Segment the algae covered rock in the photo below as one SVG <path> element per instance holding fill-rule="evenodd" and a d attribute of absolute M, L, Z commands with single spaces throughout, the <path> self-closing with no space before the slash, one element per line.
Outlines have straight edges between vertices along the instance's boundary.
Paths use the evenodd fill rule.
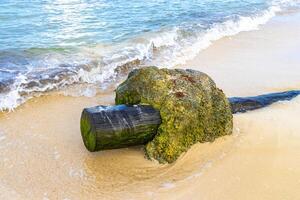
<path fill-rule="evenodd" d="M 187 151 L 192 145 L 198 142 L 210 142 L 215 140 L 215 138 L 232 133 L 232 115 L 228 101 L 222 90 L 218 89 L 212 79 L 204 73 L 189 69 L 185 70 L 179 69 L 160 69 L 156 67 L 146 67 L 139 69 L 133 70 L 128 76 L 127 80 L 118 86 L 116 90 L 116 104 L 148 104 L 159 110 L 162 122 L 158 129 L 157 133 L 153 140 L 147 143 L 145 148 L 147 156 L 152 159 L 155 159 L 162 163 L 175 161 L 182 153 Z"/>

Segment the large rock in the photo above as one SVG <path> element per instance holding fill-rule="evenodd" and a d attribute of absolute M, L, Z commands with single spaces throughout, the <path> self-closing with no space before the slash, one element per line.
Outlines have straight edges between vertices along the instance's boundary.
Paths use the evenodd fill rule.
<path fill-rule="evenodd" d="M 152 159 L 156 159 L 161 163 L 170 163 L 176 160 L 182 153 L 187 151 L 192 145 L 198 142 L 212 142 L 218 137 L 231 134 L 233 125 L 231 112 L 229 103 L 222 90 L 218 89 L 212 79 L 204 73 L 189 69 L 185 70 L 177 69 L 160 69 L 156 67 L 147 67 L 135 70 L 129 74 L 127 80 L 118 86 L 116 90 L 116 104 L 149 104 L 160 111 L 162 123 L 159 127 L 156 135 L 153 140 L 147 143 L 145 148 L 147 156 Z"/>

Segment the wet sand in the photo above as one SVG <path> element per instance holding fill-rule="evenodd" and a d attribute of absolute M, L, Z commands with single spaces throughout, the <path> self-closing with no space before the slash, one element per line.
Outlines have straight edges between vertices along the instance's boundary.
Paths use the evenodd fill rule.
<path fill-rule="evenodd" d="M 0 114 L 0 199 L 193 199 L 286 199 L 291 200 L 300 198 L 300 128 L 299 124 L 300 104 L 300 97 L 288 102 L 281 102 L 260 110 L 234 116 L 234 134 L 221 138 L 212 143 L 196 144 L 173 165 L 160 165 L 144 158 L 142 147 L 137 147 L 93 153 L 89 153 L 83 145 L 79 129 L 80 114 L 83 108 L 100 104 L 113 104 L 114 96 L 112 89 L 92 98 L 82 97 L 67 97 L 54 93 L 28 101 L 13 112 Z M 245 32 L 233 37 L 220 40 L 182 67 L 198 69 L 211 75 L 228 96 L 252 95 L 289 89 L 299 89 L 300 65 L 300 19 L 298 12 L 277 17 L 258 31 Z"/>
<path fill-rule="evenodd" d="M 300 75 L 300 58 L 299 54 L 300 46 L 300 11 L 297 12 L 287 13 L 276 17 L 258 30 L 254 31 L 244 32 L 232 37 L 227 37 L 217 41 L 211 46 L 203 51 L 194 59 L 186 63 L 186 65 L 177 67 L 189 68 L 187 67 L 195 68 L 209 74 L 228 96 L 240 96 L 255 95 L 267 92 L 281 91 L 289 89 L 300 89 L 300 83 L 299 79 Z"/>

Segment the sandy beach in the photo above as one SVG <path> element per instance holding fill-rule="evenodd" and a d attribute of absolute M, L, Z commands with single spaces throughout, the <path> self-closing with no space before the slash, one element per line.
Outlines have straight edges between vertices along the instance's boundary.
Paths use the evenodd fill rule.
<path fill-rule="evenodd" d="M 300 96 L 289 102 L 280 102 L 260 110 L 234 115 L 234 131 L 232 135 L 220 138 L 213 143 L 197 144 L 172 165 L 162 165 L 145 159 L 142 147 L 136 147 L 92 153 L 88 152 L 83 145 L 79 127 L 80 115 L 83 108 L 101 104 L 110 105 L 114 103 L 114 90 L 109 90 L 90 98 L 65 96 L 56 92 L 37 98 L 33 98 L 12 112 L 0 114 L 0 199 L 123 199 L 201 199 L 209 200 L 226 199 L 231 200 L 246 199 L 295 200 L 300 198 L 300 130 L 298 117 L 300 113 Z M 245 96 L 300 88 L 300 36 L 300 13 L 296 11 L 279 15 L 258 30 L 246 32 L 219 40 L 203 51 L 194 59 L 179 67 L 197 69 L 210 75 L 227 96 Z"/>

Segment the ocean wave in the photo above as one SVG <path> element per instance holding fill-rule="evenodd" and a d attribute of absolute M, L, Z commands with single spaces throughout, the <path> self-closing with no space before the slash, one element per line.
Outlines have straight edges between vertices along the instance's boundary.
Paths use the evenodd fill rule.
<path fill-rule="evenodd" d="M 272 2 L 268 8 L 250 16 L 245 16 L 239 15 L 221 22 L 216 22 L 206 26 L 200 23 L 196 23 L 182 27 L 178 26 L 171 29 L 162 30 L 154 33 L 146 33 L 141 36 L 116 45 L 102 45 L 81 47 L 74 49 L 53 48 L 49 49 L 30 49 L 22 52 L 14 53 L 2 53 L 2 56 L 7 56 L 3 60 L 10 65 L 10 69 L 0 69 L 4 72 L 8 70 L 13 76 L 3 80 L 0 79 L 0 110 L 12 110 L 32 97 L 40 95 L 46 92 L 65 88 L 70 85 L 77 84 L 97 84 L 101 88 L 114 81 L 121 75 L 126 74 L 131 69 L 147 65 L 152 65 L 168 67 L 174 67 L 194 58 L 199 52 L 208 47 L 215 41 L 227 36 L 232 36 L 244 31 L 256 30 L 261 25 L 267 22 L 278 13 L 291 6 L 295 6 L 299 5 L 299 0 L 277 0 Z M 13 68 L 21 64 L 23 67 L 21 71 L 17 68 Z M 85 95 L 84 92 L 78 95 Z"/>
<path fill-rule="evenodd" d="M 168 41 L 175 41 L 168 47 L 171 51 L 167 57 L 165 54 L 163 59 L 160 59 L 155 58 L 150 64 L 173 67 L 177 65 L 185 64 L 189 60 L 193 59 L 199 52 L 205 49 L 210 46 L 213 42 L 218 40 L 224 37 L 232 36 L 244 31 L 248 31 L 257 30 L 261 24 L 262 25 L 266 23 L 278 13 L 295 6 L 299 6 L 300 0 L 277 0 L 272 2 L 271 6 L 267 9 L 254 15 L 250 16 L 238 16 L 234 19 L 228 20 L 222 23 L 215 23 L 209 28 L 203 31 L 200 31 L 193 39 L 185 41 L 186 44 L 178 43 L 178 34 L 174 38 L 173 34 L 170 34 L 171 39 Z M 155 62 L 155 59 L 159 60 Z"/>

